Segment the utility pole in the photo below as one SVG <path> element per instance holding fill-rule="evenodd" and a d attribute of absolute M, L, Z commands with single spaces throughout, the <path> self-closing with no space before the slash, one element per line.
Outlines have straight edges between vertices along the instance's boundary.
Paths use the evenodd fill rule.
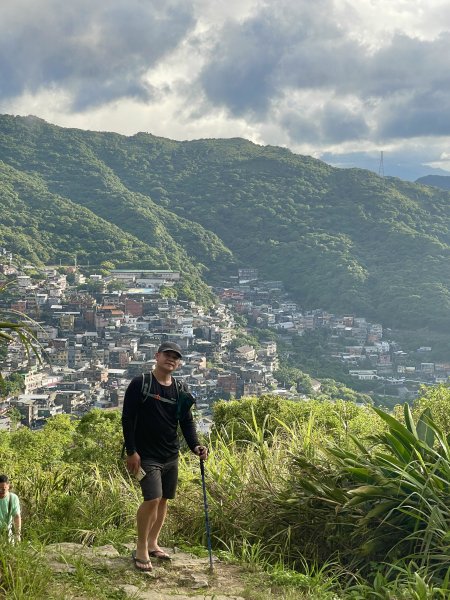
<path fill-rule="evenodd" d="M 379 164 L 378 173 L 379 176 L 384 177 L 384 153 L 382 150 L 380 153 L 380 160 Z"/>

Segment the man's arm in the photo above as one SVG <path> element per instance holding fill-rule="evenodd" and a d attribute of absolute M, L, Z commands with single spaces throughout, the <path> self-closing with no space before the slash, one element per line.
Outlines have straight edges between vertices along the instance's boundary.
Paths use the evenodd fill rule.
<path fill-rule="evenodd" d="M 122 428 L 127 456 L 127 467 L 130 472 L 136 474 L 140 466 L 140 457 L 136 450 L 135 435 L 135 431 L 137 416 L 139 408 L 139 404 L 141 397 L 142 381 L 142 377 L 134 377 L 130 383 L 125 393 L 122 414 Z"/>
<path fill-rule="evenodd" d="M 13 517 L 14 537 L 16 541 L 20 541 L 21 539 L 21 523 L 22 525 L 21 518 L 21 513 L 19 512 Z"/>
<path fill-rule="evenodd" d="M 199 456 L 200 460 L 206 460 L 208 452 L 206 447 L 200 444 L 198 438 L 194 420 L 192 413 L 190 408 L 183 418 L 179 421 L 181 430 L 186 441 L 188 445 L 192 452 Z"/>
<path fill-rule="evenodd" d="M 21 514 L 19 498 L 16 494 L 11 494 L 10 498 L 12 502 L 12 512 L 11 510 L 12 517 L 12 521 L 14 536 L 14 540 L 18 542 L 21 540 L 21 525 L 22 523 L 21 518 Z"/>

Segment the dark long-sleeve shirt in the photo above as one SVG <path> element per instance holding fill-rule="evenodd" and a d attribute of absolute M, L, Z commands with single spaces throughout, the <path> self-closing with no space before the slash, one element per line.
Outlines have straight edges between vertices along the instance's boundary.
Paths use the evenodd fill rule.
<path fill-rule="evenodd" d="M 142 403 L 142 375 L 132 379 L 125 393 L 122 416 L 122 426 L 127 454 L 131 454 L 136 450 L 142 459 L 153 459 L 163 462 L 176 458 L 179 451 L 179 443 L 177 431 L 178 421 L 184 438 L 192 451 L 199 443 L 192 414 L 190 408 L 177 419 L 177 405 L 168 403 L 149 396 Z M 161 385 L 153 375 L 150 393 L 166 398 L 177 399 L 177 389 L 174 379 L 170 386 Z"/>

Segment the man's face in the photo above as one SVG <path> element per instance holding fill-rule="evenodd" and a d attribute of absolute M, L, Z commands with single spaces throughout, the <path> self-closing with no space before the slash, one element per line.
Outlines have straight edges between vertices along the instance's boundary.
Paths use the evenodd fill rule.
<path fill-rule="evenodd" d="M 155 357 L 157 366 L 162 369 L 169 371 L 174 371 L 179 365 L 181 359 L 177 353 L 173 351 L 166 351 L 157 353 Z"/>
<path fill-rule="evenodd" d="M 6 495 L 9 491 L 10 484 L 9 483 L 1 482 L 0 485 L 0 499 L 5 497 Z"/>

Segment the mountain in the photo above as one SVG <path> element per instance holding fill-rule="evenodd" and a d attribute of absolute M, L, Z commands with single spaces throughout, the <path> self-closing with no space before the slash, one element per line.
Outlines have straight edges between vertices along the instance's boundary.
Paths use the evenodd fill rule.
<path fill-rule="evenodd" d="M 257 145 L 242 139 L 215 139 L 179 142 L 141 133 L 128 137 L 112 133 L 86 131 L 56 127 L 34 117 L 15 117 L 0 115 L 1 206 L 0 242 L 26 257 L 36 257 L 47 263 L 77 257 L 79 262 L 90 260 L 91 264 L 106 257 L 119 265 L 182 269 L 191 294 L 208 295 L 206 284 L 216 283 L 239 266 L 257 267 L 264 278 L 284 281 L 286 287 L 304 308 L 322 307 L 334 311 L 355 312 L 393 327 L 442 329 L 450 325 L 450 193 L 357 169 L 338 169 L 310 157 L 297 155 L 284 148 Z"/>
<path fill-rule="evenodd" d="M 450 176 L 428 175 L 417 179 L 415 182 L 424 185 L 433 186 L 450 192 Z"/>
<path fill-rule="evenodd" d="M 95 266 L 106 260 L 114 262 L 117 267 L 129 267 L 177 269 L 183 270 L 186 296 L 203 301 L 211 300 L 211 293 L 203 278 L 207 269 L 201 260 L 206 254 L 210 266 L 216 274 L 232 262 L 232 254 L 213 233 L 205 230 L 201 226 L 156 205 L 149 197 L 127 191 L 112 171 L 95 158 L 83 142 L 77 139 L 77 132 L 69 131 L 65 140 L 59 130 L 34 117 L 17 121 L 0 117 L 0 179 L 2 183 L 0 191 L 1 214 L 0 219 L 0 242 L 13 252 L 37 263 L 74 263 L 75 257 L 80 265 L 87 262 Z M 26 143 L 21 143 L 21 135 L 28 138 Z M 11 124 L 20 124 L 18 129 L 10 128 Z"/>

